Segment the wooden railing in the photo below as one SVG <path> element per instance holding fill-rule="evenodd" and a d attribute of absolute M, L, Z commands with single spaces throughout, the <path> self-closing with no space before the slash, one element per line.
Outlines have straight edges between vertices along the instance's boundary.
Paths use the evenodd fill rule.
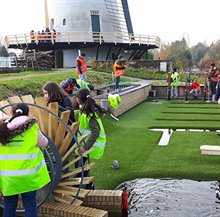
<path fill-rule="evenodd" d="M 129 44 L 148 45 L 152 45 L 156 47 L 160 47 L 160 38 L 156 36 L 143 35 L 120 33 L 100 32 L 102 33 L 88 32 L 58 32 L 55 39 L 51 34 L 50 34 L 45 37 L 39 37 L 39 35 L 35 34 L 35 38 L 33 39 L 32 40 L 29 33 L 13 35 L 9 35 L 5 37 L 4 44 L 7 48 L 11 45 L 27 44 L 32 43 L 36 43 L 36 44 L 44 42 L 49 42 L 53 44 L 56 42 L 66 42 L 70 44 L 72 42 L 82 42 L 86 44 L 86 43 L 91 42 L 97 42 L 101 44 L 106 43 L 112 43 L 116 44 L 121 43 Z"/>

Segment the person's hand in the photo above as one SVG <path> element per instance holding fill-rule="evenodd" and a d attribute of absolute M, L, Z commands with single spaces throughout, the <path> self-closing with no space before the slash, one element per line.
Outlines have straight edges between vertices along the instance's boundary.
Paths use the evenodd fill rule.
<path fill-rule="evenodd" d="M 85 150 L 84 147 L 80 147 L 79 150 L 82 154 L 83 153 L 87 150 Z"/>

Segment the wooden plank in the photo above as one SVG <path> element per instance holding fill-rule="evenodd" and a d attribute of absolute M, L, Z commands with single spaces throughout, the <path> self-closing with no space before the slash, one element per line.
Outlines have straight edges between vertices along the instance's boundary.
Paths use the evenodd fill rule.
<path fill-rule="evenodd" d="M 48 126 L 48 136 L 50 137 L 53 142 L 55 142 L 55 138 L 58 126 L 58 120 L 53 114 L 49 113 Z M 54 102 L 49 104 L 49 110 L 54 113 L 54 114 L 58 116 L 58 103 L 56 102 Z"/>
<path fill-rule="evenodd" d="M 78 192 L 78 188 L 77 187 L 67 186 L 58 186 L 54 191 L 54 193 L 64 194 L 65 195 L 72 196 L 76 196 L 77 192 Z M 78 197 L 83 198 L 87 197 L 86 196 L 90 191 L 91 190 L 83 189 L 81 188 L 79 192 Z"/>
<path fill-rule="evenodd" d="M 9 116 L 12 116 L 11 107 L 12 106 L 8 106 L 8 107 L 3 109 L 4 113 Z M 7 101 L 3 100 L 1 101 L 0 102 L 0 108 L 6 106 L 11 104 Z"/>
<path fill-rule="evenodd" d="M 62 158 L 62 162 L 63 162 L 73 153 L 74 153 L 77 147 L 77 146 L 75 143 L 73 146 L 69 148 L 69 149 Z"/>
<path fill-rule="evenodd" d="M 57 193 L 53 193 L 54 199 L 59 202 L 67 204 L 71 204 L 72 203 L 73 199 L 74 201 L 73 204 L 71 205 L 79 206 L 84 202 L 78 199 L 75 199 L 75 201 L 74 198 L 74 197 L 68 195 Z"/>
<path fill-rule="evenodd" d="M 220 146 L 208 145 L 202 145 L 201 147 L 200 145 L 201 154 L 206 155 L 220 155 Z"/>
<path fill-rule="evenodd" d="M 62 180 L 59 184 L 59 186 L 69 186 L 80 185 L 81 179 L 82 178 L 68 178 L 70 179 Z M 89 184 L 89 183 L 93 182 L 94 178 L 95 177 L 83 177 L 83 181 L 82 184 L 85 185 Z"/>
<path fill-rule="evenodd" d="M 74 153 L 77 148 L 77 144 L 74 144 L 64 155 L 62 158 L 62 162 L 63 162 L 73 153 Z M 88 135 L 84 135 L 80 137 L 79 142 L 80 144 L 87 136 Z M 59 150 L 61 154 L 61 157 L 64 151 L 63 152 L 63 149 L 61 153 L 61 149 L 64 147 L 66 148 L 64 150 L 68 150 L 66 149 L 70 146 L 69 145 L 66 147 L 64 146 L 62 147 L 61 145 L 61 148 Z M 88 154 L 92 149 L 91 149 L 87 151 L 84 156 Z M 67 142 L 66 144 L 68 144 Z"/>
<path fill-rule="evenodd" d="M 48 115 L 49 115 L 47 111 L 43 110 L 44 109 L 37 108 L 38 115 L 39 125 L 42 131 L 47 135 L 48 135 Z M 46 108 L 47 107 L 45 98 L 41 97 L 40 98 L 36 98 L 35 101 L 36 104 L 44 108 Z"/>
<path fill-rule="evenodd" d="M 64 170 L 75 164 L 75 163 L 81 159 L 81 156 L 80 155 L 65 165 L 63 166 L 62 170 Z M 82 152 L 82 157 L 87 156 L 92 150 L 91 148 L 90 150 L 86 151 L 83 153 Z M 70 156 L 67 154 L 66 152 L 67 156 Z M 70 155 L 72 153 L 71 151 Z M 65 157 L 64 160 L 66 159 Z M 64 162 L 63 160 L 62 162 Z"/>
<path fill-rule="evenodd" d="M 8 102 L 9 100 L 10 104 L 18 103 L 22 103 L 22 101 L 19 96 L 14 96 L 12 97 L 8 97 Z"/>
<path fill-rule="evenodd" d="M 71 132 L 68 131 L 68 132 L 63 141 L 60 147 L 59 152 L 61 156 L 61 157 L 65 154 L 70 144 L 73 139 Z M 72 132 L 73 133 L 75 134 L 78 128 L 79 124 L 79 122 L 74 122 L 70 127 L 70 128 Z"/>
<path fill-rule="evenodd" d="M 63 140 L 65 136 L 65 134 L 67 130 L 65 126 L 63 126 L 65 125 L 61 123 L 61 120 L 58 125 L 58 126 L 55 138 L 55 144 L 58 149 L 59 149 Z M 65 111 L 61 113 L 60 119 L 66 124 L 68 124 L 69 117 L 70 115 L 70 111 L 68 110 L 69 111 Z"/>
<path fill-rule="evenodd" d="M 34 99 L 32 96 L 33 95 L 23 95 L 25 96 L 21 96 L 22 101 L 25 103 L 35 104 Z M 29 115 L 34 117 L 38 119 L 38 114 L 36 109 L 37 108 L 33 106 L 29 106 Z"/>
<path fill-rule="evenodd" d="M 70 177 L 82 172 L 82 167 L 78 167 L 78 168 L 72 170 L 72 172 L 67 173 L 63 174 L 61 178 L 63 179 L 64 178 Z M 91 169 L 95 166 L 95 162 L 94 162 L 84 165 L 84 171 L 87 171 Z"/>
<path fill-rule="evenodd" d="M 9 117 L 9 116 L 0 110 L 0 119 L 3 120 L 10 118 Z"/>

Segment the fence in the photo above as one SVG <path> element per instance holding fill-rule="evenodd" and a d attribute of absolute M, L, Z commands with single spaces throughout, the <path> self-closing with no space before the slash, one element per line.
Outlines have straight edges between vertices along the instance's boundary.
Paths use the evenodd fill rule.
<path fill-rule="evenodd" d="M 69 44 L 75 42 L 85 42 L 83 43 L 92 42 L 99 42 L 100 44 L 107 43 L 112 43 L 116 44 L 121 43 L 141 45 L 153 45 L 157 47 L 160 47 L 160 38 L 156 36 L 142 35 L 132 34 L 128 33 L 124 33 L 100 32 L 77 32 L 72 31 L 70 32 L 57 32 L 56 34 L 56 38 L 53 37 L 51 33 L 46 36 L 46 38 L 42 38 L 41 36 L 36 33 L 34 35 L 34 39 L 31 39 L 31 37 L 29 33 L 13 35 L 9 35 L 5 37 L 4 42 L 4 44 L 7 48 L 8 46 L 18 44 L 16 45 L 22 44 L 35 43 L 37 44 L 43 42 L 50 42 L 53 44 L 56 42 L 66 42 Z"/>
<path fill-rule="evenodd" d="M 16 67 L 17 63 L 16 65 L 16 59 L 13 57 L 0 57 L 0 68 L 11 68 Z"/>

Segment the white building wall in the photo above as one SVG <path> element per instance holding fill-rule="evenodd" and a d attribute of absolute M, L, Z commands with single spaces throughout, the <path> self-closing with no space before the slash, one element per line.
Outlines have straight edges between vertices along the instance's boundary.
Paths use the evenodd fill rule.
<path fill-rule="evenodd" d="M 99 11 L 100 21 L 101 32 L 113 32 L 113 28 L 109 18 L 107 9 L 106 8 L 105 1 L 103 0 L 48 0 L 48 12 L 51 28 L 51 21 L 53 18 L 54 22 L 54 26 L 53 26 L 56 30 L 57 32 L 74 31 L 81 31 L 92 32 L 91 18 L 91 14 L 90 12 L 91 10 L 95 11 Z M 66 19 L 66 25 L 63 25 L 63 19 Z"/>
<path fill-rule="evenodd" d="M 63 66 L 64 68 L 68 68 L 75 67 L 75 61 L 78 55 L 78 49 L 72 49 L 70 50 L 63 50 Z M 90 65 L 90 60 L 95 60 L 96 58 L 96 52 L 93 52 L 96 50 L 89 48 L 84 48 L 82 51 L 81 49 L 81 53 L 86 53 L 86 62 L 89 67 Z M 101 47 L 99 51 L 98 58 L 101 61 L 105 61 L 109 50 L 109 47 Z M 112 58 L 112 54 L 118 54 L 118 52 L 120 48 L 115 47 L 113 48 L 112 48 L 108 59 L 111 60 Z M 123 54 L 126 58 L 126 52 L 125 54 L 123 48 L 120 53 L 121 54 Z M 73 68 L 73 72 L 75 73 L 75 71 Z"/>

